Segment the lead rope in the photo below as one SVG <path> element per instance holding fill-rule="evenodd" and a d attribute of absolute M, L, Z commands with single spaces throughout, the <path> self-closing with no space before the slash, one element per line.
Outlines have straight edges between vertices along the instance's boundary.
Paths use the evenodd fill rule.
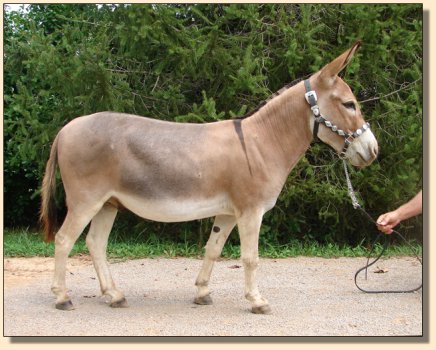
<path fill-rule="evenodd" d="M 416 291 L 422 288 L 422 283 L 417 287 L 412 289 L 406 290 L 368 290 L 363 288 L 358 284 L 357 279 L 358 275 L 363 271 L 365 271 L 365 280 L 367 280 L 367 274 L 368 268 L 377 262 L 383 255 L 389 245 L 388 235 L 383 233 L 378 233 L 377 237 L 373 243 L 373 246 L 367 258 L 367 261 L 365 266 L 357 270 L 354 277 L 354 281 L 357 288 L 363 292 L 368 293 L 411 293 Z M 346 161 L 343 159 L 343 165 L 347 183 L 348 193 L 351 199 L 354 209 L 358 209 L 365 214 L 366 217 L 373 223 L 377 225 L 376 221 L 372 217 L 365 209 L 363 209 L 356 197 L 350 178 Z M 383 246 L 381 251 L 374 261 L 370 263 L 369 262 L 371 255 L 375 248 L 377 244 L 382 237 L 384 241 Z M 422 261 L 411 245 L 399 231 L 393 230 L 393 233 L 397 234 L 411 249 L 414 255 L 421 265 L 422 267 Z"/>

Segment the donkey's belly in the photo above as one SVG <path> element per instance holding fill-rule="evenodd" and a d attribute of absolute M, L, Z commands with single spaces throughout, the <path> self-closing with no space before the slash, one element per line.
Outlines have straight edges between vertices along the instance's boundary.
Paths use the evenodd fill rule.
<path fill-rule="evenodd" d="M 177 222 L 194 220 L 219 215 L 233 215 L 234 212 L 226 195 L 221 195 L 214 197 L 205 199 L 177 198 L 147 199 L 120 193 L 114 195 L 124 207 L 128 209 L 137 215 L 150 220 L 165 222 Z"/>

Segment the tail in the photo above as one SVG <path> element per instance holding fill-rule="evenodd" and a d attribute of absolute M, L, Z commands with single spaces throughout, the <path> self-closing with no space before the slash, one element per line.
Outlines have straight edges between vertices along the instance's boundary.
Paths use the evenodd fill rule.
<path fill-rule="evenodd" d="M 49 159 L 46 165 L 45 174 L 43 180 L 41 193 L 42 201 L 41 199 L 40 222 L 42 223 L 44 230 L 44 239 L 47 243 L 53 241 L 55 236 L 55 232 L 58 228 L 55 198 L 56 184 L 56 172 L 58 159 L 57 155 L 58 143 L 58 136 L 56 136 L 52 146 Z"/>

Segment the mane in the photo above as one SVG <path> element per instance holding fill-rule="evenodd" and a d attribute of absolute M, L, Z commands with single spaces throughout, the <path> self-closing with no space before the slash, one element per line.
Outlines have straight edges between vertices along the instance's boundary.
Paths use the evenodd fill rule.
<path fill-rule="evenodd" d="M 290 88 L 297 84 L 301 81 L 308 77 L 308 76 L 303 77 L 305 78 L 298 78 L 293 81 L 292 82 L 287 84 L 279 90 L 273 94 L 265 100 L 260 103 L 257 107 L 243 115 L 235 118 L 233 119 L 245 119 L 251 116 L 257 112 L 269 102 L 286 91 Z"/>

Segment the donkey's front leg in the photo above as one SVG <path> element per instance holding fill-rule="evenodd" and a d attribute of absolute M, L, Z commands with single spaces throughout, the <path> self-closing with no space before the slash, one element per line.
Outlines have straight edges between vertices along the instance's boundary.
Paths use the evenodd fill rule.
<path fill-rule="evenodd" d="M 258 251 L 258 246 L 259 232 L 263 215 L 263 210 L 257 210 L 249 213 L 244 213 L 238 220 L 238 225 L 241 244 L 241 256 L 244 267 L 245 279 L 245 296 L 252 304 L 252 312 L 259 314 L 267 314 L 271 312 L 271 309 L 267 300 L 260 295 L 256 280 L 256 273 L 259 262 Z"/>
<path fill-rule="evenodd" d="M 196 280 L 195 284 L 198 288 L 197 296 L 194 301 L 196 304 L 205 305 L 212 304 L 212 300 L 210 296 L 210 292 L 208 286 L 214 263 L 220 256 L 224 245 L 228 237 L 236 223 L 236 220 L 234 216 L 223 215 L 215 218 L 210 237 L 205 248 L 205 255 L 202 267 Z"/>

